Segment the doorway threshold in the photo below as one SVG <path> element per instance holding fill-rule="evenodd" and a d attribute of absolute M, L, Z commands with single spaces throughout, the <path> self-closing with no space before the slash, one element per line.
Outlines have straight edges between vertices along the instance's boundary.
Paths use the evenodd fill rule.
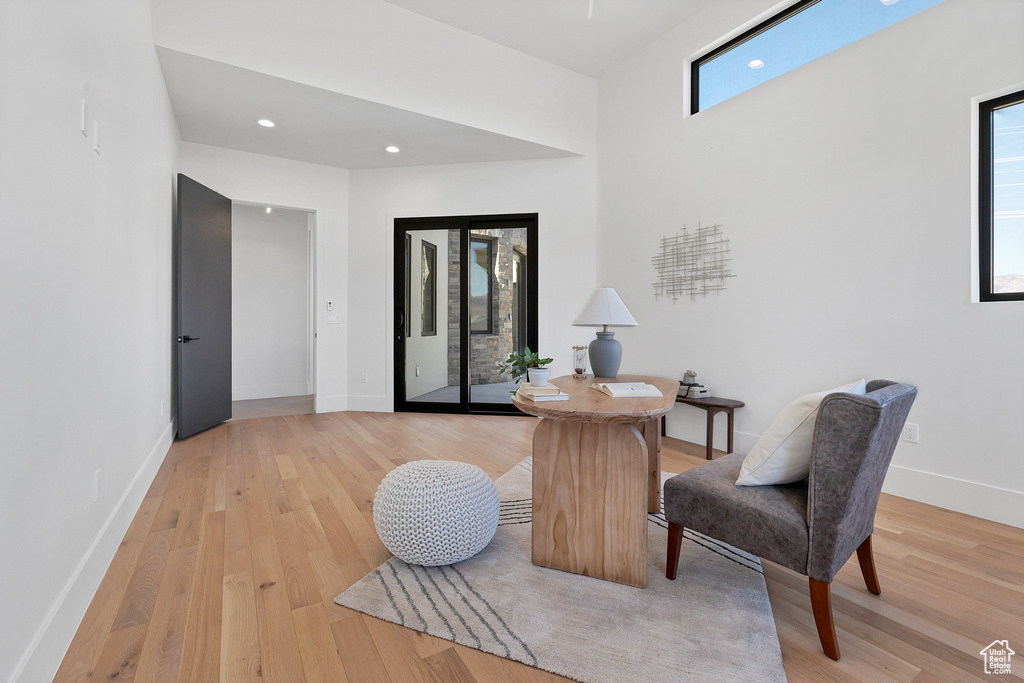
<path fill-rule="evenodd" d="M 232 421 L 249 419 L 308 414 L 314 414 L 314 394 L 304 396 L 296 396 L 236 401 L 232 401 Z"/>

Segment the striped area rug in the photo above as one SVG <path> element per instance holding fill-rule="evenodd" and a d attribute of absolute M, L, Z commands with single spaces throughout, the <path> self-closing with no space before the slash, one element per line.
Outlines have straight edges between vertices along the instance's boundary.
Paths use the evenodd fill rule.
<path fill-rule="evenodd" d="M 663 515 L 649 514 L 649 587 L 641 589 L 535 566 L 530 562 L 531 458 L 527 458 L 496 482 L 501 500 L 500 526 L 488 547 L 471 559 L 445 567 L 419 567 L 393 557 L 336 597 L 337 604 L 419 631 L 587 683 L 605 683 L 640 680 L 681 681 L 786 681 L 779 645 L 759 559 L 730 546 L 686 530 L 676 582 L 664 577 L 667 528 Z"/>

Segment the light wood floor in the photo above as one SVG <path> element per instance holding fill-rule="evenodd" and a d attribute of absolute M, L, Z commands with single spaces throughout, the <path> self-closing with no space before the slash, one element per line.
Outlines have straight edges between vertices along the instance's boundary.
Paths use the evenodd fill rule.
<path fill-rule="evenodd" d="M 316 398 L 312 395 L 296 396 L 232 401 L 232 420 L 239 420 L 283 416 L 310 414 L 315 413 L 314 402 Z"/>
<path fill-rule="evenodd" d="M 173 445 L 121 545 L 59 669 L 56 681 L 108 680 L 195 683 L 206 681 L 265 681 L 269 683 L 368 681 L 556 681 L 560 677 L 386 623 L 335 605 L 332 598 L 388 557 L 372 529 L 371 501 L 378 483 L 388 470 L 411 459 L 440 458 L 473 462 L 495 479 L 531 452 L 532 418 L 364 413 L 353 412 L 233 421 Z M 764 567 L 786 670 L 791 681 L 940 681 L 987 680 L 978 651 L 995 639 L 1008 639 L 1017 652 L 1024 652 L 1024 531 L 885 495 L 877 516 L 874 546 L 883 595 L 869 595 L 854 561 L 841 570 L 832 589 L 842 660 L 834 663 L 820 652 L 804 577 L 766 562 Z M 703 448 L 666 438 L 662 454 L 665 471 L 682 471 L 703 463 Z M 1014 660 L 1015 681 L 1024 673 L 1024 653 Z"/>

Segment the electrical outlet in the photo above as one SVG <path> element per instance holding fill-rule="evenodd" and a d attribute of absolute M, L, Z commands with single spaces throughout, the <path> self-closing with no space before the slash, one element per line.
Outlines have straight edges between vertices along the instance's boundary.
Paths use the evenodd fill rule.
<path fill-rule="evenodd" d="M 914 423 L 906 423 L 903 432 L 903 440 L 912 443 L 919 443 L 919 425 Z"/>
<path fill-rule="evenodd" d="M 365 373 L 361 373 L 361 383 L 368 383 L 368 373 L 363 372 Z"/>

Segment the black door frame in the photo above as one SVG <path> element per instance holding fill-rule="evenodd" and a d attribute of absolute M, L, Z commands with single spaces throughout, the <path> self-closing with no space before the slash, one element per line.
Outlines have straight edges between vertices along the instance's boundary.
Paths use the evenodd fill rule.
<path fill-rule="evenodd" d="M 405 334 L 406 306 L 405 237 L 409 232 L 432 230 L 460 230 L 460 254 L 464 256 L 470 254 L 470 237 L 473 230 L 511 228 L 525 228 L 527 232 L 527 265 L 526 280 L 528 300 L 526 345 L 536 350 L 538 343 L 538 213 L 408 218 L 394 218 L 394 411 L 399 412 L 500 414 L 524 414 L 511 404 L 471 402 L 469 299 L 470 260 L 460 256 L 460 323 L 459 336 L 460 358 L 460 397 L 458 403 L 408 402 L 406 394 L 406 357 Z M 447 319 L 438 321 L 438 325 L 447 325 Z M 447 284 L 447 267 L 442 272 Z"/>

